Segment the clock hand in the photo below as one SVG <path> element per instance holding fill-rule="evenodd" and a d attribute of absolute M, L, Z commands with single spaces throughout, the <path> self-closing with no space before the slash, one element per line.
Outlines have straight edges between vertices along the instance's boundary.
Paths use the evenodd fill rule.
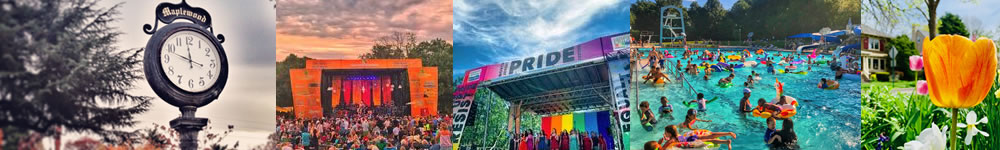
<path fill-rule="evenodd" d="M 193 60 L 189 59 L 191 58 L 190 52 L 190 48 L 188 46 L 187 50 L 188 54 L 188 59 L 187 59 L 189 62 L 189 68 L 193 68 Z"/>
<path fill-rule="evenodd" d="M 204 65 L 196 61 L 194 61 L 191 59 L 182 55 L 176 53 L 172 53 L 182 58 L 183 59 L 188 60 L 190 64 L 191 63 L 199 65 L 199 67 L 203 67 Z"/>

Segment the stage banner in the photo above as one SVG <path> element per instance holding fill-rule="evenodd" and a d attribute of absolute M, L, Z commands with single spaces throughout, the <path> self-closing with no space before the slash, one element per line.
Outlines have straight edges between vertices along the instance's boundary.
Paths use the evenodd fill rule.
<path fill-rule="evenodd" d="M 454 142 L 452 150 L 457 150 L 461 145 L 463 132 L 466 127 L 474 125 L 475 119 L 475 104 L 472 102 L 475 98 L 476 89 L 480 82 L 476 81 L 477 82 L 468 83 L 457 86 L 453 94 L 454 98 L 453 105 L 453 118 L 452 131 L 453 135 L 452 137 Z"/>
<path fill-rule="evenodd" d="M 608 63 L 610 82 L 612 90 L 614 104 L 612 110 L 615 110 L 616 121 L 621 134 L 620 139 L 621 137 L 620 143 L 615 145 L 628 145 L 623 143 L 629 143 L 630 119 L 630 107 L 628 89 L 631 75 L 630 72 L 630 68 L 627 51 L 616 51 L 615 53 L 609 54 L 606 58 Z"/>
<path fill-rule="evenodd" d="M 620 33 L 599 38 L 570 47 L 552 51 L 547 53 L 515 60 L 483 66 L 478 68 L 467 70 L 462 83 L 468 83 L 480 81 L 484 81 L 500 77 L 515 75 L 525 72 L 562 64 L 602 57 L 610 53 L 617 51 L 622 51 L 627 50 L 629 45 L 627 40 L 629 37 L 629 33 Z"/>
<path fill-rule="evenodd" d="M 423 98 L 422 107 L 419 111 L 422 116 L 437 116 L 438 114 L 438 77 L 438 67 L 423 67 L 419 78 L 422 88 Z"/>
<path fill-rule="evenodd" d="M 289 75 L 291 83 L 294 113 L 297 118 L 317 118 L 322 116 L 322 106 L 320 100 L 320 87 L 321 71 L 317 69 L 289 69 Z"/>
<path fill-rule="evenodd" d="M 336 108 L 337 106 L 341 104 L 341 97 L 343 93 L 342 88 L 342 84 L 343 77 L 341 76 L 334 76 L 330 78 L 332 78 L 330 87 L 328 87 L 329 91 L 331 91 L 331 100 L 330 98 L 332 108 Z"/>

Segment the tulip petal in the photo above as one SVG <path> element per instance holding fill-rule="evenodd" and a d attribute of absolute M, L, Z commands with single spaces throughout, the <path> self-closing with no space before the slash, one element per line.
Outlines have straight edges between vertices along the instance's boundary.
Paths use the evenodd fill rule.
<path fill-rule="evenodd" d="M 959 123 L 956 125 L 960 128 L 964 128 L 968 126 L 964 123 Z"/>
<path fill-rule="evenodd" d="M 979 131 L 979 134 L 984 135 L 982 136 L 988 137 L 989 135 L 987 132 L 983 131 Z"/>
<path fill-rule="evenodd" d="M 985 117 L 981 119 L 977 122 L 975 123 L 978 124 L 983 124 L 988 123 L 988 120 L 986 116 L 983 116 Z"/>
<path fill-rule="evenodd" d="M 992 41 L 988 39 L 984 39 L 978 40 L 974 43 L 965 37 L 952 35 L 939 35 L 932 41 L 927 38 L 924 39 L 923 64 L 928 83 L 929 91 L 933 103 L 939 107 L 952 108 L 968 108 L 979 104 L 988 93 L 990 88 L 993 84 L 992 80 L 982 80 L 985 79 L 992 79 L 996 77 L 996 69 L 995 48 Z"/>

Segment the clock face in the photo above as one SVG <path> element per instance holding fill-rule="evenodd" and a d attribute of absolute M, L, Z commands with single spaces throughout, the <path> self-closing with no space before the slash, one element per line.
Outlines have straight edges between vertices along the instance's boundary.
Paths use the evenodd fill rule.
<path fill-rule="evenodd" d="M 212 87 L 216 82 L 219 77 L 220 69 L 220 58 L 218 50 L 210 39 L 196 32 L 190 31 L 180 31 L 168 36 L 164 42 L 160 50 L 160 62 L 163 73 L 171 83 L 182 90 L 189 92 L 202 92 Z"/>

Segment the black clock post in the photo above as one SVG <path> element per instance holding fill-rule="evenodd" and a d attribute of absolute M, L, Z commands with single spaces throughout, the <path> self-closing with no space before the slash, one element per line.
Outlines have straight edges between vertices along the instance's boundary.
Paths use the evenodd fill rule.
<path fill-rule="evenodd" d="M 228 62 L 222 44 L 225 37 L 221 34 L 215 34 L 212 25 L 211 17 L 205 9 L 188 5 L 185 0 L 178 4 L 166 3 L 161 3 L 155 8 L 156 19 L 153 25 L 147 24 L 143 25 L 143 31 L 151 36 L 145 48 L 143 64 L 146 79 L 156 94 L 164 101 L 179 108 L 181 116 L 170 121 L 170 126 L 181 135 L 179 148 L 185 150 L 194 150 L 198 148 L 198 133 L 206 126 L 209 119 L 195 117 L 195 113 L 199 107 L 205 106 L 218 98 L 225 85 L 228 74 Z M 187 46 L 186 55 L 177 54 L 176 49 L 183 46 Z M 191 55 L 190 48 L 195 46 L 196 42 L 198 55 Z M 187 20 L 189 22 L 173 22 L 179 19 Z M 159 27 L 160 22 L 165 23 L 164 27 Z M 183 65 L 175 65 L 179 62 Z M 172 59 L 174 63 L 170 63 Z"/>
<path fill-rule="evenodd" d="M 197 107 L 191 106 L 184 106 L 179 108 L 182 114 L 181 117 L 176 118 L 170 121 L 171 128 L 179 132 L 180 138 L 180 148 L 186 150 L 197 149 L 198 145 L 197 138 L 198 133 L 207 125 L 208 119 L 206 118 L 198 118 L 194 116 Z"/>

